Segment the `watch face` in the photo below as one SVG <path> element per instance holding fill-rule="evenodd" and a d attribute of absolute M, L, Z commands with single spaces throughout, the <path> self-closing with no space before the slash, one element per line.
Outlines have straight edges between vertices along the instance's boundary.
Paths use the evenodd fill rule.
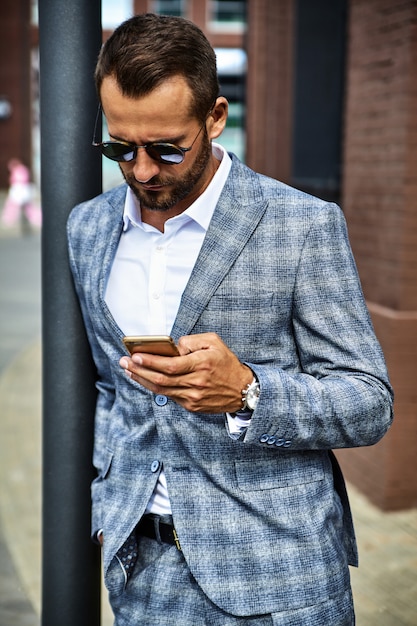
<path fill-rule="evenodd" d="M 256 407 L 259 399 L 260 391 L 259 383 L 255 383 L 251 386 L 250 386 L 247 392 L 246 399 L 246 403 L 248 407 L 250 410 L 254 410 Z"/>

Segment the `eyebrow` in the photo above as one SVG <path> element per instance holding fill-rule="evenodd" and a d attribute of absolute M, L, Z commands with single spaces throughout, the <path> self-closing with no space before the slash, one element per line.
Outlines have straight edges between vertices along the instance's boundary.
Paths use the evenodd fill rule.
<path fill-rule="evenodd" d="M 129 141 L 124 138 L 109 133 L 110 138 L 133 146 L 142 145 L 146 145 L 162 143 L 166 143 L 174 145 L 181 147 L 181 142 L 185 139 L 184 135 L 177 137 L 173 139 L 160 139 L 148 142 L 145 144 L 136 144 L 135 142 Z"/>

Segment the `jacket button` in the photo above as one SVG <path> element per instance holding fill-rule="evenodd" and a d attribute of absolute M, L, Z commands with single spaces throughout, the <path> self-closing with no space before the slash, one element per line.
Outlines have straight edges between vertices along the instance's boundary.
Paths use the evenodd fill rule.
<path fill-rule="evenodd" d="M 268 436 L 267 444 L 269 445 L 273 445 L 276 441 L 276 437 L 274 436 L 270 436 L 269 438 Z"/>
<path fill-rule="evenodd" d="M 276 440 L 275 444 L 277 447 L 281 447 L 284 446 L 285 440 L 281 438 L 280 438 Z"/>
<path fill-rule="evenodd" d="M 291 440 L 287 440 L 283 443 L 283 447 L 287 448 L 291 446 L 292 445 L 292 441 Z"/>
<path fill-rule="evenodd" d="M 161 407 L 166 405 L 168 401 L 168 399 L 165 395 L 157 394 L 154 399 L 156 404 Z"/>
<path fill-rule="evenodd" d="M 259 441 L 262 443 L 264 443 L 268 442 L 269 436 L 268 434 L 264 434 L 260 437 Z"/>
<path fill-rule="evenodd" d="M 158 460 L 154 460 L 151 465 L 151 469 L 152 473 L 154 473 L 158 471 L 159 467 L 160 464 Z"/>

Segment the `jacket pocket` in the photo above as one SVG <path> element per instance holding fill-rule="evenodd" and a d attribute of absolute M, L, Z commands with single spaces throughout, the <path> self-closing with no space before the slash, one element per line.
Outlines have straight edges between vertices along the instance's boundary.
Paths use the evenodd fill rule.
<path fill-rule="evenodd" d="M 292 453 L 287 455 L 281 455 L 275 459 L 235 460 L 235 466 L 237 482 L 240 489 L 244 491 L 253 491 L 292 487 L 320 481 L 324 479 L 324 469 L 322 459 L 309 459 L 302 453 Z"/>

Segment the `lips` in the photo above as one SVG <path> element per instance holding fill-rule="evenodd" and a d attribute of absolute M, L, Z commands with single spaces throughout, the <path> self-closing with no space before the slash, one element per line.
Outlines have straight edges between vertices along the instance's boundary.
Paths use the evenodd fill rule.
<path fill-rule="evenodd" d="M 141 186 L 145 191 L 149 191 L 154 192 L 162 190 L 165 187 L 162 185 L 150 185 L 142 184 Z"/>

